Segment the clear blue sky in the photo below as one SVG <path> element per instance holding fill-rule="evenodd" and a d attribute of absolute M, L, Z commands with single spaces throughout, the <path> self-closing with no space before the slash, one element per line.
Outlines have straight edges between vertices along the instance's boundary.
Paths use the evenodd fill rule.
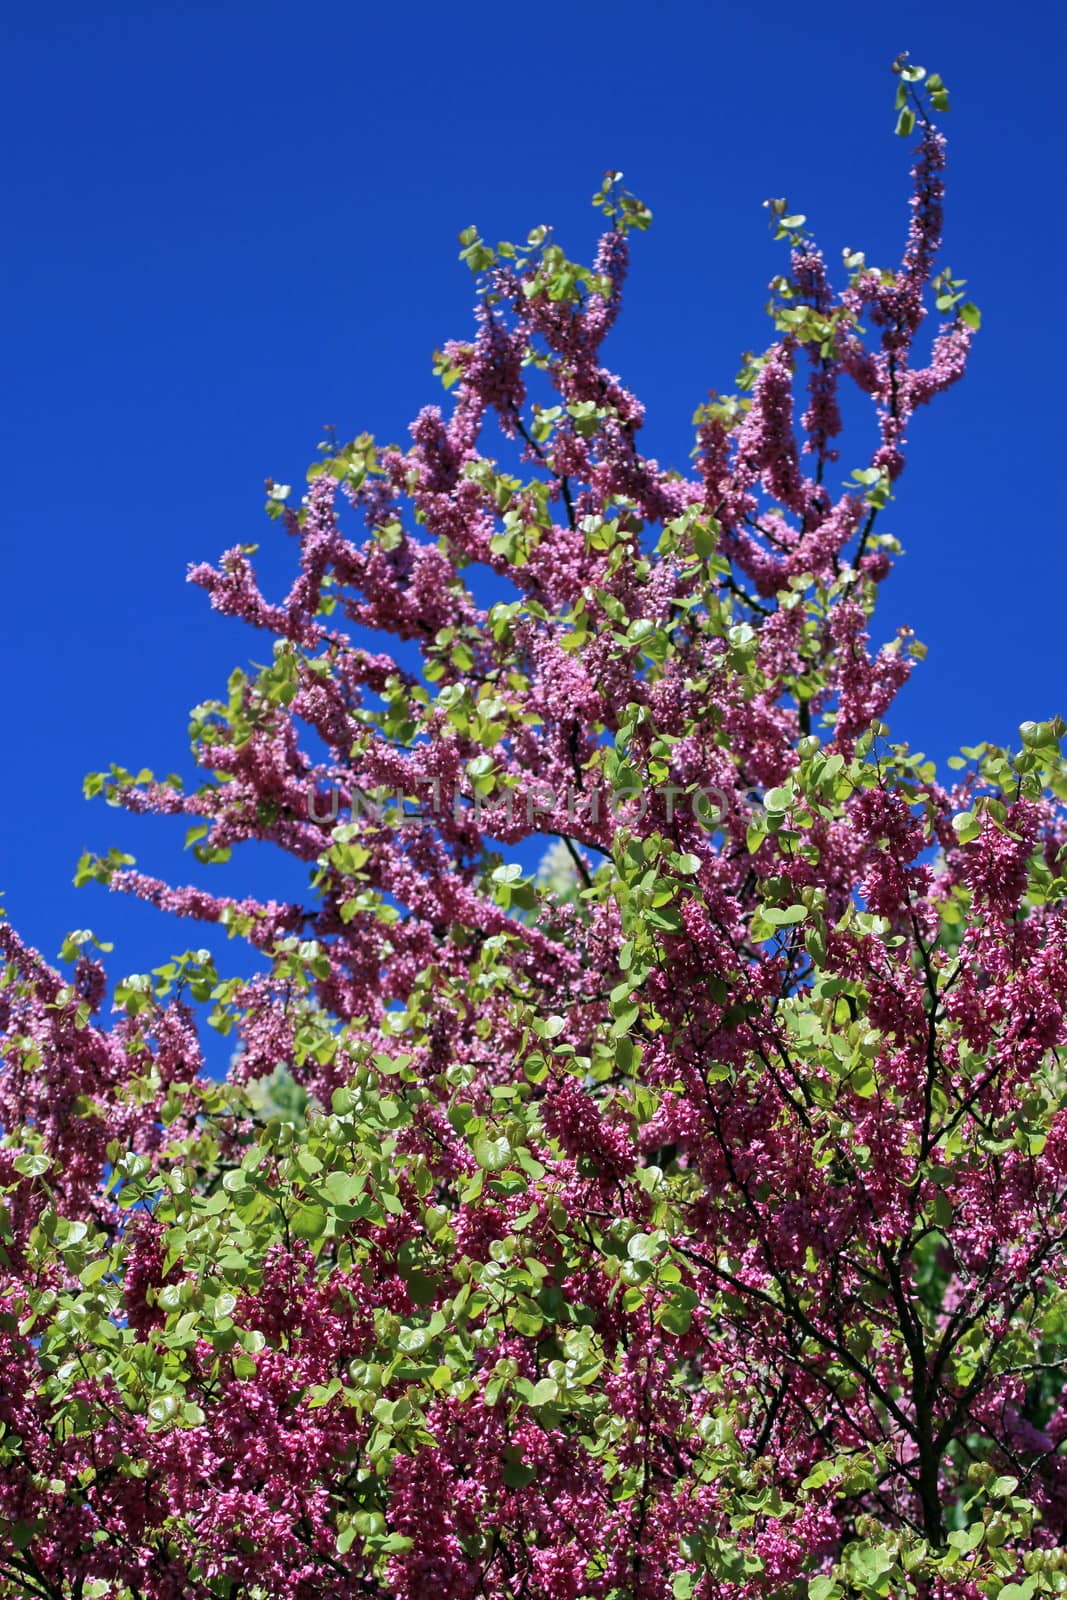
<path fill-rule="evenodd" d="M 591 248 L 597 230 L 588 199 L 605 167 L 618 167 L 655 212 L 653 232 L 638 239 L 626 313 L 610 345 L 612 363 L 648 405 L 647 449 L 684 466 L 692 412 L 710 387 L 729 388 L 742 350 L 763 344 L 765 285 L 782 259 L 768 232 L 762 199 L 782 194 L 806 214 L 832 260 L 848 245 L 879 263 L 897 258 L 906 221 L 907 146 L 892 136 L 890 59 L 901 49 L 946 78 L 953 98 L 947 257 L 986 317 L 969 379 L 915 421 L 912 457 L 889 522 L 909 553 L 884 592 L 883 631 L 911 624 L 931 657 L 897 707 L 893 730 L 939 758 L 979 738 L 1010 739 L 1019 720 L 1064 710 L 1062 497 L 1063 371 L 1060 330 L 1063 30 L 1058 7 L 644 3 L 342 5 L 57 1 L 9 8 L 5 93 L 7 423 L 3 480 L 8 595 L 0 641 L 6 695 L 0 881 L 13 922 L 51 958 L 68 928 L 88 925 L 116 941 L 115 970 L 142 970 L 205 936 L 70 878 L 80 850 L 122 844 L 148 872 L 223 884 L 181 852 L 183 826 L 126 817 L 80 798 L 83 773 L 108 764 L 186 769 L 188 708 L 221 692 L 230 668 L 265 650 L 183 581 L 187 563 L 262 538 L 275 590 L 288 579 L 291 550 L 261 514 L 265 475 L 299 484 L 325 425 L 400 440 L 418 407 L 439 397 L 429 358 L 440 341 L 470 332 L 470 277 L 456 258 L 456 232 L 474 220 L 491 240 L 549 221 L 574 254 Z M 262 853 L 227 870 L 233 889 L 295 887 Z"/>

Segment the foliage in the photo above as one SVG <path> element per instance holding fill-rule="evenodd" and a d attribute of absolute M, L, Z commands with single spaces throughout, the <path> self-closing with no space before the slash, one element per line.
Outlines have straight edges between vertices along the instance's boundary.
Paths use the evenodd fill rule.
<path fill-rule="evenodd" d="M 850 253 L 837 290 L 800 214 L 769 202 L 789 266 L 773 283 L 771 345 L 698 412 L 693 471 L 666 470 L 640 453 L 641 405 L 602 363 L 635 232 L 650 216 L 610 172 L 594 200 L 607 224 L 591 269 L 570 260 L 545 228 L 520 247 L 461 236 L 478 288 L 477 333 L 436 358 L 451 410 L 423 409 L 406 450 L 328 440 L 302 497 L 269 482 L 267 511 L 299 547 L 299 575 L 280 604 L 260 593 L 248 545 L 190 573 L 218 609 L 266 630 L 273 657 L 192 715 L 198 787 L 114 768 L 86 788 L 132 810 L 186 815 L 198 860 L 222 863 L 243 840 L 268 840 L 308 865 L 307 906 L 167 887 L 114 850 L 78 873 L 248 940 L 264 961 L 256 978 L 227 977 L 204 950 L 119 982 L 106 1020 L 107 978 L 85 931 L 67 940 L 62 977 L 1 924 L 0 1594 L 82 1600 L 307 1600 L 328 1596 L 645 1600 L 922 1596 L 1018 1599 L 1064 1589 L 1067 1180 L 1065 837 L 1059 721 L 1024 725 L 1021 749 L 968 749 L 948 787 L 882 720 L 920 650 L 906 629 L 877 649 L 868 636 L 876 595 L 900 547 L 881 525 L 901 473 L 912 414 L 961 376 L 979 315 L 937 260 L 941 232 L 944 84 L 899 59 L 898 132 L 918 137 L 910 227 L 901 265 L 883 272 Z M 877 446 L 838 488 L 843 388 L 873 406 Z M 237 1047 L 227 1082 L 204 1074 L 194 1005 Z M 557 840 L 541 872 L 526 871 L 514 848 L 540 834 Z M 918 340 L 932 300 L 943 319 L 924 359 Z"/>

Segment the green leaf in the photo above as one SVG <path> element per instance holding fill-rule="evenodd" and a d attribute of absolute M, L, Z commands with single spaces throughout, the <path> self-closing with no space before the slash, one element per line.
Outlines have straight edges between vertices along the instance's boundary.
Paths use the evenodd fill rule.
<path fill-rule="evenodd" d="M 692 1320 L 692 1310 L 672 1300 L 663 1304 L 656 1313 L 656 1323 L 677 1337 L 683 1337 L 690 1331 Z"/>
<path fill-rule="evenodd" d="M 148 1404 L 148 1414 L 152 1421 L 162 1425 L 170 1421 L 177 1415 L 181 1404 L 179 1396 L 175 1394 L 166 1394 L 155 1398 Z"/>
<path fill-rule="evenodd" d="M 331 1202 L 336 1205 L 348 1206 L 354 1204 L 364 1189 L 364 1177 L 360 1175 L 335 1170 L 327 1175 L 322 1187 Z"/>
<path fill-rule="evenodd" d="M 877 1084 L 871 1068 L 866 1062 L 861 1062 L 852 1073 L 849 1081 L 849 1085 L 855 1094 L 864 1099 L 873 1097 L 877 1091 Z"/>
<path fill-rule="evenodd" d="M 425 1306 L 433 1303 L 438 1294 L 438 1283 L 434 1277 L 421 1269 L 411 1269 L 405 1273 L 405 1282 L 409 1296 L 416 1305 Z"/>
<path fill-rule="evenodd" d="M 846 1560 L 850 1573 L 859 1583 L 876 1587 L 894 1564 L 894 1556 L 887 1548 L 868 1544 L 852 1545 L 847 1553 Z"/>
<path fill-rule="evenodd" d="M 975 812 L 973 810 L 955 815 L 952 820 L 952 826 L 960 843 L 965 844 L 972 842 L 980 836 L 981 830 L 981 822 Z"/>
<path fill-rule="evenodd" d="M 290 1222 L 290 1230 L 296 1237 L 312 1242 L 322 1237 L 326 1230 L 328 1219 L 326 1211 L 321 1207 L 313 1205 L 306 1205 L 298 1208 Z"/>
<path fill-rule="evenodd" d="M 25 1153 L 16 1157 L 13 1163 L 14 1169 L 22 1175 L 30 1177 L 40 1177 L 51 1170 L 52 1163 L 49 1157 L 42 1152 L 35 1153 Z"/>
<path fill-rule="evenodd" d="M 518 1449 L 513 1446 L 506 1446 L 503 1453 L 502 1477 L 506 1486 L 512 1489 L 525 1488 L 537 1475 L 537 1469 L 524 1461 Z"/>
<path fill-rule="evenodd" d="M 495 1139 L 482 1136 L 475 1139 L 472 1146 L 475 1159 L 480 1167 L 488 1171 L 498 1171 L 507 1166 L 512 1156 L 512 1148 L 506 1137 Z"/>
<path fill-rule="evenodd" d="M 836 1600 L 841 1593 L 840 1588 L 833 1578 L 821 1575 L 809 1580 L 808 1585 L 808 1600 Z"/>
<path fill-rule="evenodd" d="M 795 924 L 803 921 L 807 914 L 807 910 L 802 904 L 794 904 L 786 908 L 766 907 L 762 908 L 761 915 L 772 927 L 786 926 Z"/>
<path fill-rule="evenodd" d="M 549 1404 L 557 1399 L 559 1394 L 559 1387 L 556 1381 L 550 1378 L 543 1378 L 534 1385 L 527 1402 L 532 1406 L 537 1407 Z"/>

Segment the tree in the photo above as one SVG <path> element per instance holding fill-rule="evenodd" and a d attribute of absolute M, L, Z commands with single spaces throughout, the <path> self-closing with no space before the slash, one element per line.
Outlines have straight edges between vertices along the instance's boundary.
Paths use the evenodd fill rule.
<path fill-rule="evenodd" d="M 942 230 L 944 85 L 898 59 L 898 133 L 919 139 L 903 261 L 887 272 L 850 253 L 837 290 L 801 215 L 768 203 L 789 264 L 772 286 L 773 342 L 698 413 L 694 470 L 666 470 L 640 453 L 641 406 L 601 360 L 644 208 L 610 172 L 594 199 L 607 225 L 591 268 L 579 265 L 540 227 L 521 248 L 460 236 L 478 287 L 476 334 L 436 356 L 451 410 L 421 410 L 407 450 L 327 440 L 303 498 L 268 482 L 268 512 L 299 547 L 299 575 L 280 604 L 262 596 L 247 545 L 189 573 L 219 609 L 267 631 L 274 656 L 193 716 L 197 787 L 115 768 L 86 782 L 115 805 L 186 816 L 198 860 L 222 863 L 241 841 L 268 840 L 308 865 L 309 905 L 244 900 L 158 882 L 117 852 L 80 863 L 78 876 L 227 929 L 262 955 L 258 977 L 226 977 L 203 950 L 118 982 L 106 1020 L 107 977 L 87 931 L 67 939 L 64 978 L 4 926 L 0 1452 L 0 1593 L 77 1600 L 309 1600 L 322 1596 L 527 1600 L 1031 1596 L 1064 1588 L 1067 1125 L 1063 723 L 1024 724 L 1021 749 L 967 749 L 949 787 L 882 720 L 920 651 L 907 630 L 875 649 L 869 620 L 899 544 L 879 524 L 900 477 L 912 415 L 962 375 L 979 314 L 936 260 Z M 838 488 L 843 388 L 868 398 L 879 426 L 875 452 Z M 195 1006 L 238 1046 L 225 1083 L 204 1075 Z M 536 874 L 514 848 L 538 835 L 555 841 Z M 931 299 L 941 327 L 919 353 Z"/>

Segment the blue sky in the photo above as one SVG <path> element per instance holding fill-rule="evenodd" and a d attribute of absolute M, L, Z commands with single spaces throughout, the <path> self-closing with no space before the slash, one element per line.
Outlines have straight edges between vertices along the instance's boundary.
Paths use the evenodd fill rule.
<path fill-rule="evenodd" d="M 780 194 L 805 213 L 832 261 L 849 245 L 878 263 L 896 260 L 906 224 L 908 147 L 892 135 L 890 59 L 901 49 L 945 77 L 953 97 L 946 258 L 985 315 L 968 380 L 915 421 L 910 465 L 887 523 L 908 552 L 883 594 L 882 630 L 910 623 L 931 655 L 897 706 L 893 731 L 939 759 L 982 737 L 1010 740 L 1019 721 L 1067 708 L 1061 659 L 1063 378 L 1055 309 L 1064 236 L 1060 219 L 1062 23 L 1053 8 L 647 4 L 366 7 L 358 4 L 104 3 L 92 6 L 11 7 L 5 97 L 8 417 L 3 475 L 9 596 L 0 637 L 6 715 L 0 884 L 15 926 L 51 958 L 68 928 L 87 925 L 116 942 L 115 971 L 143 970 L 207 936 L 70 879 L 80 850 L 119 844 L 164 877 L 223 883 L 182 853 L 183 826 L 127 817 L 81 798 L 82 776 L 113 761 L 164 772 L 186 767 L 188 709 L 222 691 L 232 666 L 265 656 L 263 642 L 212 612 L 184 570 L 237 542 L 261 540 L 273 590 L 289 580 L 291 549 L 261 514 L 264 476 L 299 484 L 326 425 L 400 440 L 418 407 L 439 397 L 430 352 L 471 329 L 470 277 L 456 258 L 456 232 L 472 221 L 492 240 L 547 222 L 575 255 L 592 249 L 597 222 L 588 200 L 605 167 L 618 167 L 656 215 L 652 232 L 637 239 L 626 310 L 609 349 L 612 365 L 647 403 L 646 449 L 679 466 L 688 458 L 691 413 L 711 387 L 729 389 L 742 351 L 764 344 L 766 283 L 782 262 L 760 202 Z M 232 867 L 230 885 L 286 892 L 297 880 L 260 854 Z"/>

